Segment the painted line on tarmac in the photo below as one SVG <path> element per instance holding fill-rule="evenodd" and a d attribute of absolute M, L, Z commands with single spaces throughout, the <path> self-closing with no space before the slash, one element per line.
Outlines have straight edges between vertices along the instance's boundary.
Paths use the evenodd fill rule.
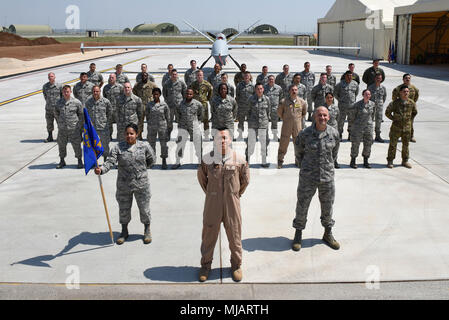
<path fill-rule="evenodd" d="M 0 107 L 1 107 L 7 104 L 20 100 L 42 93 L 42 90 L 39 90 L 29 93 L 13 98 L 0 102 Z M 124 66 L 147 58 L 151 56 L 146 56 L 141 58 L 130 61 L 122 64 Z M 74 82 L 79 81 L 79 78 L 78 78 L 68 81 L 64 82 L 63 85 L 70 84 Z M 114 69 L 116 67 L 110 67 L 112 68 L 105 69 L 100 71 L 100 73 L 106 72 Z"/>

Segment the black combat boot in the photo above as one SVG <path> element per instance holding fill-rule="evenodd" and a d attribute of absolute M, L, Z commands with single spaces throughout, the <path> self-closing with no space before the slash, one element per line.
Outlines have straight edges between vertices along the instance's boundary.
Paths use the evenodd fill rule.
<path fill-rule="evenodd" d="M 356 159 L 355 157 L 351 157 L 350 167 L 356 169 L 357 169 Z"/>
<path fill-rule="evenodd" d="M 66 164 L 64 158 L 60 158 L 60 162 L 56 167 L 56 169 L 60 169 L 66 166 Z"/>
<path fill-rule="evenodd" d="M 339 243 L 336 241 L 332 234 L 332 228 L 328 227 L 330 228 L 325 228 L 325 232 L 322 239 L 325 243 L 333 249 L 337 251 L 340 247 Z"/>
<path fill-rule="evenodd" d="M 78 161 L 77 168 L 80 169 L 84 168 L 84 166 L 81 158 L 78 158 Z"/>
<path fill-rule="evenodd" d="M 295 232 L 294 240 L 293 241 L 292 246 L 292 250 L 297 251 L 299 251 L 301 248 L 302 234 L 302 230 L 298 230 L 298 228 Z"/>
<path fill-rule="evenodd" d="M 150 224 L 145 224 L 144 227 L 144 236 L 143 240 L 144 244 L 148 244 L 152 242 L 152 238 L 150 228 Z"/>
<path fill-rule="evenodd" d="M 375 141 L 380 143 L 384 143 L 384 139 L 381 138 L 380 134 L 376 134 Z"/>
<path fill-rule="evenodd" d="M 44 141 L 47 142 L 53 142 L 54 140 L 52 135 L 52 131 L 48 131 L 48 136 L 46 140 Z"/>
<path fill-rule="evenodd" d="M 122 224 L 122 231 L 119 237 L 116 242 L 119 245 L 123 244 L 125 241 L 129 236 L 127 225 L 129 224 Z"/>
<path fill-rule="evenodd" d="M 341 168 L 340 167 L 339 162 L 338 164 L 337 160 L 334 160 L 334 167 L 337 169 Z"/>
<path fill-rule="evenodd" d="M 163 170 L 167 169 L 167 165 L 166 158 L 163 158 L 162 161 L 162 169 L 165 169 Z"/>
<path fill-rule="evenodd" d="M 369 157 L 364 157 L 364 167 L 370 169 L 371 167 L 371 166 L 368 161 Z"/>

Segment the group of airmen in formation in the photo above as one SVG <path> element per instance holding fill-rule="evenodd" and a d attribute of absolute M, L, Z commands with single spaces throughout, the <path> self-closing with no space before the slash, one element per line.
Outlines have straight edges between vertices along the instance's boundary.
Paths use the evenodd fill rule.
<path fill-rule="evenodd" d="M 49 82 L 42 87 L 46 102 L 47 142 L 53 141 L 54 119 L 58 123 L 59 169 L 65 167 L 66 147 L 68 141 L 73 145 L 79 168 L 83 168 L 81 148 L 83 121 L 83 106 L 87 109 L 104 148 L 104 165 L 94 171 L 98 174 L 105 174 L 118 162 L 117 194 L 122 232 L 116 243 L 122 244 L 128 236 L 127 226 L 131 218 L 131 208 L 133 193 L 139 207 L 141 220 L 145 227 L 144 243 L 151 243 L 149 202 L 150 196 L 147 168 L 156 162 L 156 142 L 159 137 L 163 170 L 167 168 L 168 145 L 175 121 L 178 125 L 176 160 L 173 169 L 179 168 L 187 138 L 194 142 L 195 151 L 200 161 L 198 180 L 206 195 L 201 251 L 202 255 L 200 281 L 205 281 L 208 277 L 220 223 L 224 222 L 230 245 L 233 280 L 241 281 L 241 220 L 239 199 L 249 183 L 249 161 L 258 138 L 261 144 L 262 166 L 269 167 L 266 161 L 270 122 L 274 141 L 279 140 L 277 168 L 281 169 L 291 137 L 294 141 L 296 166 L 300 168 L 296 214 L 293 224 L 296 231 L 292 246 L 295 251 L 300 250 L 302 233 L 311 199 L 318 188 L 321 205 L 321 220 L 325 230 L 323 241 L 335 250 L 340 247 L 332 235 L 332 209 L 335 193 L 334 168 L 339 168 L 338 157 L 339 144 L 342 140 L 344 123 L 348 121 L 348 139 L 351 143 L 351 168 L 357 168 L 356 160 L 361 142 L 363 146 L 364 167 L 370 168 L 369 160 L 373 140 L 382 143 L 381 130 L 384 103 L 387 99 L 387 90 L 382 84 L 386 75 L 379 65 L 379 60 L 373 60 L 373 66 L 364 72 L 362 80 L 368 86 L 362 93 L 362 99 L 358 101 L 360 78 L 354 71 L 355 65 L 351 62 L 338 83 L 330 65 L 320 75 L 318 85 L 307 61 L 301 73 L 290 73 L 288 64 L 283 66 L 283 71 L 276 76 L 269 74 L 267 65 L 263 67 L 254 84 L 251 74 L 243 63 L 232 84 L 218 63 L 212 72 L 205 80 L 203 71 L 197 68 L 196 61 L 192 59 L 182 81 L 171 63 L 162 80 L 162 91 L 157 85 L 146 64 L 142 64 L 133 87 L 119 63 L 103 88 L 103 77 L 92 62 L 89 72 L 80 74 L 80 81 L 73 87 L 73 97 L 71 86 L 57 84 L 54 72 L 48 75 Z M 418 89 L 411 84 L 411 75 L 405 74 L 401 85 L 393 90 L 392 99 L 385 111 L 385 116 L 392 120 L 387 166 L 392 169 L 398 140 L 402 139 L 402 165 L 410 169 L 408 143 L 414 141 L 413 121 L 417 113 L 416 105 L 419 95 Z M 232 141 L 243 140 L 244 124 L 246 120 L 248 125 L 246 160 L 235 153 L 231 148 Z M 202 156 L 202 140 L 209 141 L 211 133 L 215 140 L 213 152 Z M 118 144 L 108 150 L 113 133 L 113 123 L 116 123 Z M 142 141 L 145 117 L 147 124 L 147 143 Z M 238 137 L 234 137 L 234 122 L 238 122 Z M 279 119 L 283 122 L 280 137 L 278 131 Z M 204 138 L 199 124 L 203 122 Z M 210 103 L 211 128 L 209 124 L 209 107 Z M 229 181 L 228 187 L 219 181 Z M 306 116 L 311 125 L 306 127 Z"/>

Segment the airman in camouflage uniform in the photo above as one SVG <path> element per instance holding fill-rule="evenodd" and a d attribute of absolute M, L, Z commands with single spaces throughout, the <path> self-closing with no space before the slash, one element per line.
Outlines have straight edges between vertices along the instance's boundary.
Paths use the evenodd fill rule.
<path fill-rule="evenodd" d="M 275 83 L 280 86 L 283 90 L 283 95 L 284 97 L 288 96 L 288 94 L 289 88 L 292 83 L 294 74 L 290 73 L 289 72 L 289 67 L 287 64 L 283 66 L 283 72 L 279 73 L 276 77 L 275 79 Z"/>
<path fill-rule="evenodd" d="M 162 92 L 163 92 L 164 100 L 168 105 L 170 109 L 170 120 L 168 124 L 167 138 L 170 140 L 171 133 L 173 129 L 173 123 L 175 116 L 175 111 L 182 101 L 185 95 L 187 87 L 183 81 L 178 79 L 178 74 L 176 69 L 172 69 L 171 74 L 171 78 L 166 82 Z"/>
<path fill-rule="evenodd" d="M 173 64 L 168 64 L 167 69 L 168 70 L 167 73 L 165 73 L 162 79 L 162 85 L 163 89 L 168 80 L 170 80 L 171 76 L 171 73 L 173 69 L 174 69 Z"/>
<path fill-rule="evenodd" d="M 141 65 L 141 72 L 139 72 L 136 76 L 136 83 L 138 83 L 142 81 L 142 75 L 143 73 L 147 73 L 148 77 L 148 81 L 155 83 L 156 82 L 154 76 L 151 75 L 148 71 L 148 66 L 144 63 L 142 64 Z"/>
<path fill-rule="evenodd" d="M 138 97 L 132 93 L 131 84 L 128 82 L 124 84 L 124 94 L 119 97 L 117 101 L 117 140 L 120 142 L 126 140 L 124 135 L 126 126 L 131 123 L 138 125 L 140 119 L 142 119 L 143 109 L 142 104 L 142 100 Z"/>
<path fill-rule="evenodd" d="M 353 63 L 349 63 L 348 68 L 348 72 L 349 70 L 352 74 L 352 80 L 356 81 L 359 86 L 360 84 L 360 78 L 358 74 L 354 72 L 355 68 L 355 64 Z M 345 79 L 345 74 L 343 74 L 340 79 L 340 81 L 346 80 Z"/>
<path fill-rule="evenodd" d="M 112 141 L 113 127 L 113 123 L 117 123 L 117 101 L 120 96 L 123 95 L 123 86 L 117 82 L 116 81 L 116 77 L 115 73 L 111 73 L 113 74 L 110 74 L 108 83 L 103 89 L 103 96 L 109 100 L 111 104 L 112 108 L 112 113 L 111 120 L 109 124 L 109 128 L 110 138 Z"/>
<path fill-rule="evenodd" d="M 340 114 L 338 106 L 334 104 L 334 97 L 333 93 L 330 92 L 326 94 L 326 101 L 324 105 L 328 110 L 329 115 L 329 119 L 327 123 L 327 125 L 332 127 L 338 131 L 338 121 Z M 338 169 L 340 166 L 338 162 L 338 151 L 339 147 L 338 145 L 334 160 L 334 167 Z"/>
<path fill-rule="evenodd" d="M 147 128 L 147 139 L 156 154 L 156 139 L 158 135 L 161 147 L 162 169 L 167 169 L 166 159 L 168 156 L 168 148 L 167 144 L 168 140 L 167 133 L 167 125 L 170 120 L 170 111 L 168 105 L 164 102 L 160 101 L 161 91 L 159 88 L 154 88 L 152 92 L 154 100 L 149 102 L 146 108 Z"/>
<path fill-rule="evenodd" d="M 191 60 L 190 63 L 191 68 L 186 71 L 184 75 L 184 81 L 188 87 L 195 81 L 197 80 L 197 73 L 200 69 L 197 68 L 197 64 L 195 60 Z"/>
<path fill-rule="evenodd" d="M 92 94 L 92 88 L 95 85 L 87 80 L 88 78 L 87 73 L 84 72 L 80 74 L 80 79 L 81 81 L 76 84 L 73 89 L 73 94 L 75 98 L 79 100 L 82 104 L 83 108 L 84 107 L 87 100 Z"/>
<path fill-rule="evenodd" d="M 409 143 L 411 136 L 412 120 L 417 114 L 416 103 L 411 99 L 409 99 L 409 89 L 407 85 L 402 85 L 400 89 L 400 98 L 393 101 L 389 104 L 385 112 L 386 117 L 393 121 L 390 130 L 390 142 L 387 159 L 389 168 L 393 168 L 393 161 L 395 157 L 398 139 L 401 138 L 402 142 L 402 165 L 408 168 L 412 168 L 408 161 L 409 157 Z"/>
<path fill-rule="evenodd" d="M 221 67 L 219 64 L 215 64 L 214 67 L 214 71 L 208 76 L 207 81 L 214 87 L 219 83 L 221 82 L 221 76 L 223 72 L 221 69 Z"/>
<path fill-rule="evenodd" d="M 127 82 L 130 82 L 129 78 L 123 73 L 122 74 L 123 67 L 121 64 L 117 64 L 116 67 L 116 71 L 115 73 L 118 84 L 119 82 L 122 86 L 123 85 Z"/>
<path fill-rule="evenodd" d="M 75 153 L 75 156 L 78 160 L 78 168 L 83 168 L 81 146 L 82 137 L 81 135 L 81 131 L 83 127 L 84 121 L 83 107 L 81 103 L 78 99 L 71 97 L 71 88 L 68 84 L 63 87 L 63 97 L 58 102 L 55 108 L 55 115 L 58 120 L 58 135 L 57 139 L 59 150 L 60 162 L 56 168 L 60 169 L 66 166 L 65 159 L 67 152 L 66 147 L 68 142 L 71 143 Z"/>
<path fill-rule="evenodd" d="M 247 72 L 247 68 L 246 64 L 241 64 L 240 68 L 240 72 L 236 73 L 236 74 L 234 77 L 234 82 L 235 86 L 238 86 L 239 83 L 243 81 L 244 81 L 244 73 Z M 250 81 L 252 84 L 252 76 L 249 72 L 250 76 Z"/>
<path fill-rule="evenodd" d="M 88 77 L 88 81 L 94 84 L 94 85 L 98 85 L 100 88 L 102 87 L 104 83 L 102 74 L 101 73 L 96 71 L 96 67 L 95 63 L 91 63 L 89 69 L 90 69 L 87 73 Z"/>
<path fill-rule="evenodd" d="M 325 102 L 325 97 L 327 93 L 332 92 L 333 92 L 333 87 L 328 84 L 327 83 L 327 74 L 325 73 L 321 73 L 320 78 L 320 82 L 315 86 L 313 88 L 311 92 L 311 100 L 313 101 L 314 105 L 314 109 L 315 109 L 320 106 L 324 106 Z"/>
<path fill-rule="evenodd" d="M 267 148 L 269 143 L 268 126 L 271 119 L 271 106 L 269 98 L 263 94 L 264 88 L 262 84 L 256 84 L 255 89 L 255 93 L 249 100 L 248 125 L 247 152 L 246 152 L 248 164 L 250 161 L 250 157 L 254 152 L 257 136 L 261 144 L 262 166 L 267 168 L 269 165 L 266 160 L 267 154 Z"/>
<path fill-rule="evenodd" d="M 256 81 L 256 85 L 257 83 L 261 83 L 265 86 L 267 85 L 269 80 L 268 79 L 269 75 L 268 74 L 268 68 L 267 66 L 263 66 L 262 69 L 262 73 L 257 76 Z"/>
<path fill-rule="evenodd" d="M 349 140 L 351 135 L 351 131 L 354 119 L 354 104 L 359 91 L 359 87 L 356 81 L 352 80 L 352 75 L 350 71 L 345 72 L 345 79 L 336 85 L 334 92 L 335 97 L 338 101 L 338 107 L 340 111 L 340 117 L 338 121 L 339 127 L 340 139 L 342 139 L 343 130 L 344 124 L 347 116 L 348 120 L 348 126 Z"/>
<path fill-rule="evenodd" d="M 403 79 L 403 84 L 407 85 L 409 89 L 409 99 L 412 99 L 415 103 L 416 104 L 419 98 L 419 90 L 415 86 L 411 84 L 411 75 L 409 74 L 404 74 Z M 400 98 L 400 87 L 403 85 L 400 85 L 394 89 L 392 95 L 392 100 L 395 101 L 395 100 Z M 416 140 L 414 136 L 414 129 L 413 125 L 414 121 L 414 117 L 412 118 L 411 131 L 411 135 L 410 142 L 416 142 Z"/>
<path fill-rule="evenodd" d="M 327 65 L 326 68 L 327 80 L 327 84 L 328 84 L 334 89 L 337 83 L 336 77 L 332 74 L 332 67 L 331 65 Z"/>
<path fill-rule="evenodd" d="M 131 212 L 133 196 L 136 200 L 140 215 L 140 221 L 145 225 L 145 232 L 144 243 L 147 244 L 151 242 L 150 223 L 151 223 L 150 202 L 151 197 L 150 184 L 147 169 L 155 163 L 156 157 L 152 148 L 146 141 L 135 140 L 135 144 L 129 144 L 128 141 L 122 141 L 115 145 L 111 150 L 110 155 L 102 167 L 95 170 L 97 174 L 105 174 L 117 164 L 118 168 L 116 187 L 116 197 L 119 207 L 119 220 L 122 227 L 122 232 L 120 236 L 117 240 L 117 244 L 123 244 L 128 237 L 128 231 L 127 227 L 131 219 Z M 125 135 L 125 132 L 120 132 L 121 137 Z M 135 126 L 136 133 L 138 129 Z"/>
<path fill-rule="evenodd" d="M 203 107 L 203 116 L 202 116 L 205 133 L 205 139 L 208 140 L 209 138 L 209 114 L 208 103 L 211 99 L 213 95 L 213 86 L 207 81 L 203 79 L 204 75 L 202 70 L 200 70 L 196 73 L 197 79 L 188 87 L 192 89 L 194 94 L 193 99 L 195 99 L 201 103 Z"/>
<path fill-rule="evenodd" d="M 215 95 L 211 102 L 212 128 L 213 132 L 212 134 L 215 138 L 216 129 L 224 128 L 228 129 L 232 140 L 234 136 L 234 121 L 237 117 L 238 108 L 237 103 L 233 97 L 228 94 L 228 84 L 223 83 L 218 86 L 219 95 Z"/>
<path fill-rule="evenodd" d="M 279 141 L 278 132 L 278 125 L 279 117 L 277 112 L 279 104 L 283 98 L 283 91 L 281 87 L 275 83 L 275 78 L 272 74 L 268 78 L 268 83 L 264 87 L 264 94 L 270 99 L 271 113 L 270 117 L 271 119 L 271 127 L 273 135 L 273 141 Z M 257 82 L 260 83 L 262 82 Z"/>
<path fill-rule="evenodd" d="M 293 251 L 297 251 L 301 250 L 302 232 L 306 225 L 309 206 L 313 196 L 318 188 L 321 209 L 321 223 L 325 230 L 322 240 L 332 248 L 337 250 L 341 247 L 332 235 L 332 228 L 336 222 L 332 219 L 333 211 L 332 209 L 335 196 L 334 169 L 334 160 L 338 151 L 339 139 L 338 131 L 326 124 L 329 118 L 328 112 L 325 107 L 320 107 L 314 110 L 314 116 L 315 120 L 313 124 L 300 132 L 295 141 L 295 156 L 300 168 L 299 182 L 297 190 L 297 197 L 296 216 L 293 222 L 293 226 L 296 230 L 292 246 Z"/>
<path fill-rule="evenodd" d="M 364 166 L 367 168 L 372 168 L 368 161 L 371 153 L 371 147 L 373 143 L 373 124 L 375 117 L 375 103 L 369 99 L 371 99 L 371 93 L 367 88 L 363 92 L 363 99 L 354 104 L 354 120 L 353 129 L 351 137 L 351 161 L 350 166 L 355 169 L 357 168 L 356 161 L 359 151 L 360 142 L 363 141 L 363 148 L 362 155 L 364 159 Z"/>
<path fill-rule="evenodd" d="M 226 83 L 228 87 L 228 95 L 229 95 L 234 98 L 235 96 L 235 88 L 232 84 L 228 82 L 228 75 L 225 73 L 224 72 L 221 76 L 221 82 L 219 83 L 214 87 L 213 96 L 215 96 L 219 95 L 219 93 L 218 89 L 221 83 Z"/>
<path fill-rule="evenodd" d="M 176 157 L 176 164 L 172 166 L 172 169 L 176 169 L 180 167 L 180 161 L 183 156 L 188 135 L 190 137 L 190 141 L 194 143 L 196 155 L 201 163 L 202 151 L 202 146 L 200 124 L 203 119 L 203 106 L 199 101 L 193 98 L 193 91 L 190 87 L 186 92 L 186 98 L 176 107 L 176 111 L 178 120 L 178 131 Z"/>
<path fill-rule="evenodd" d="M 313 88 L 315 84 L 315 77 L 314 73 L 310 71 L 310 63 L 305 61 L 304 66 L 304 70 L 300 73 L 301 77 L 301 83 L 305 85 L 307 89 L 307 94 L 308 112 L 309 116 L 308 121 L 312 121 L 313 105 L 313 100 L 311 94 Z"/>
<path fill-rule="evenodd" d="M 375 78 L 377 74 L 381 74 L 382 78 L 382 83 L 385 79 L 385 74 L 382 68 L 379 67 L 379 59 L 375 59 L 374 61 L 373 59 L 373 66 L 365 70 L 364 75 L 363 73 L 362 81 L 366 83 L 368 87 L 373 84 L 375 83 Z"/>
<path fill-rule="evenodd" d="M 385 141 L 381 137 L 381 126 L 383 114 L 383 106 L 387 96 L 387 92 L 385 87 L 381 83 L 382 77 L 379 73 L 376 77 L 376 82 L 368 87 L 368 89 L 371 93 L 371 99 L 375 104 L 376 108 L 375 113 L 375 132 L 376 134 L 375 141 L 383 143 Z"/>
<path fill-rule="evenodd" d="M 58 119 L 55 116 L 55 108 L 58 102 L 62 97 L 62 85 L 55 82 L 55 75 L 52 71 L 48 75 L 49 82 L 44 85 L 42 91 L 46 102 L 45 109 L 45 115 L 47 127 L 48 136 L 45 142 L 50 142 L 54 141 L 52 133 L 54 129 L 54 121 Z"/>
<path fill-rule="evenodd" d="M 88 112 L 94 127 L 102 143 L 104 150 L 103 156 L 105 160 L 107 159 L 109 152 L 110 135 L 109 130 L 109 125 L 111 121 L 112 113 L 112 107 L 110 101 L 100 95 L 101 91 L 99 86 L 95 85 L 92 90 L 92 95 L 86 102 L 86 108 Z"/>
<path fill-rule="evenodd" d="M 254 87 L 250 81 L 250 77 L 249 73 L 245 73 L 244 77 L 244 81 L 240 82 L 236 89 L 236 101 L 238 105 L 238 129 L 239 135 L 238 139 L 243 139 L 244 123 L 248 116 L 248 113 L 250 108 L 250 104 L 249 100 L 251 96 L 255 93 Z"/>
<path fill-rule="evenodd" d="M 133 94 L 141 98 L 142 102 L 143 111 L 141 119 L 139 119 L 138 128 L 139 132 L 138 133 L 138 138 L 142 141 L 142 135 L 144 127 L 145 114 L 145 110 L 147 105 L 152 99 L 152 90 L 157 87 L 156 83 L 149 81 L 148 73 L 144 73 L 142 76 L 142 80 L 134 85 L 133 90 Z"/>

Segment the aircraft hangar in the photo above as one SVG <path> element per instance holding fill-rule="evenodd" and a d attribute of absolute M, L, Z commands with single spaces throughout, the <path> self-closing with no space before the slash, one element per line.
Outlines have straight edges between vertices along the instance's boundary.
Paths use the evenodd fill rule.
<path fill-rule="evenodd" d="M 395 32 L 396 62 L 403 64 L 428 64 L 449 63 L 449 2 L 446 0 L 419 0 L 414 5 L 399 7 L 394 10 L 395 20 Z"/>
<path fill-rule="evenodd" d="M 344 52 L 350 54 L 357 55 L 364 58 L 371 58 L 388 59 L 389 49 L 394 37 L 393 27 L 394 23 L 394 8 L 399 6 L 410 5 L 416 2 L 416 0 L 336 0 L 325 16 L 318 20 L 318 45 L 323 46 L 361 46 L 360 52 Z M 344 53 L 337 50 L 326 50 L 333 52 Z"/>

